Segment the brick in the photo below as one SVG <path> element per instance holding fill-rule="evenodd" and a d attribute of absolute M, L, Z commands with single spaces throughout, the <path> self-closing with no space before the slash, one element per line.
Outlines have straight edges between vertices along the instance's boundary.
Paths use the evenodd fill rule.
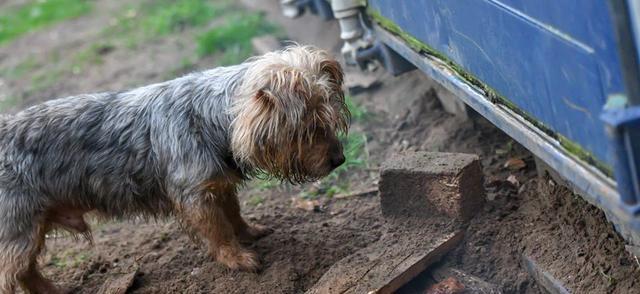
<path fill-rule="evenodd" d="M 385 217 L 423 217 L 431 215 L 445 215 L 458 220 L 467 221 L 481 208 L 484 202 L 485 196 L 481 163 L 477 155 L 457 153 L 419 152 L 403 152 L 392 156 L 382 164 L 381 177 L 379 186 L 382 212 Z"/>

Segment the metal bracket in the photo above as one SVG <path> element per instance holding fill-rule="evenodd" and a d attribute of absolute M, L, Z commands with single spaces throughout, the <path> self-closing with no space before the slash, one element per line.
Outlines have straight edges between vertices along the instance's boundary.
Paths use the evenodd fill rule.
<path fill-rule="evenodd" d="M 335 18 L 330 4 L 327 0 L 282 0 L 281 3 L 282 11 L 284 15 L 290 18 L 296 18 L 302 15 L 305 11 L 309 11 L 313 14 L 318 15 L 325 21 L 331 20 Z"/>
<path fill-rule="evenodd" d="M 357 50 L 355 60 L 360 68 L 367 68 L 369 63 L 373 61 L 379 61 L 385 69 L 394 76 L 396 76 L 416 69 L 415 65 L 409 62 L 393 50 L 383 43 L 378 41 L 375 41 L 373 46 L 365 49 Z"/>
<path fill-rule="evenodd" d="M 611 146 L 613 146 L 614 166 L 614 171 L 620 196 L 626 207 L 634 215 L 640 215 L 640 178 L 638 172 L 638 167 L 640 167 L 640 154 L 638 154 L 640 146 L 636 146 L 640 138 L 640 106 L 630 106 L 632 107 L 613 109 L 605 109 L 600 118 L 607 124 L 607 133 L 611 141 Z"/>

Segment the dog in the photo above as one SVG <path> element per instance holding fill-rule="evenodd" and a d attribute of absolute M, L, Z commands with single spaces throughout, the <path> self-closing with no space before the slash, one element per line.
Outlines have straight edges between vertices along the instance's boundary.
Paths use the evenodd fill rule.
<path fill-rule="evenodd" d="M 13 293 L 20 285 L 27 293 L 59 293 L 54 283 L 41 275 L 38 269 L 37 257 L 45 245 L 45 233 L 55 229 L 64 229 L 77 234 L 90 235 L 90 229 L 83 216 L 89 213 L 111 218 L 126 218 L 142 216 L 149 218 L 175 217 L 206 244 L 210 255 L 217 261 L 232 269 L 254 271 L 260 267 L 256 253 L 241 246 L 242 242 L 254 240 L 271 232 L 265 225 L 247 223 L 241 216 L 236 190 L 247 179 L 263 175 L 294 183 L 310 182 L 327 175 L 345 161 L 339 135 L 347 132 L 350 118 L 343 91 L 343 72 L 339 63 L 322 49 L 295 44 L 279 51 L 251 58 L 240 64 L 191 74 L 169 81 L 122 92 L 82 95 L 48 101 L 0 119 L 0 293 Z"/>

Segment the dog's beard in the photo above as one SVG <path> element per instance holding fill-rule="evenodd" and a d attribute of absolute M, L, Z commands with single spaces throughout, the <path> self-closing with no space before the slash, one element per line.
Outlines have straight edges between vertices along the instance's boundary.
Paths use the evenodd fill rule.
<path fill-rule="evenodd" d="M 251 161 L 257 173 L 261 173 L 280 180 L 296 184 L 314 181 L 326 175 L 326 174 L 312 166 L 305 164 L 305 160 L 301 155 L 301 151 L 296 147 L 292 147 L 290 142 L 289 144 L 275 144 L 255 149 Z"/>

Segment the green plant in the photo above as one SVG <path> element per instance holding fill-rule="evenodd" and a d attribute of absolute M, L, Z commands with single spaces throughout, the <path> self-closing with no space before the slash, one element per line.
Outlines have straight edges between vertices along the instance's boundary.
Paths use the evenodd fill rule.
<path fill-rule="evenodd" d="M 57 82 L 60 78 L 62 74 L 61 70 L 56 69 L 48 72 L 38 74 L 32 77 L 31 81 L 32 81 L 29 91 L 33 91 L 36 92 L 47 88 L 51 86 Z"/>
<path fill-rule="evenodd" d="M 266 190 L 274 188 L 279 186 L 283 183 L 277 179 L 273 178 L 258 178 L 260 179 L 256 179 L 253 183 L 254 187 L 261 190 Z"/>
<path fill-rule="evenodd" d="M 256 13 L 239 13 L 226 20 L 225 24 L 214 28 L 200 35 L 197 40 L 197 52 L 199 56 L 204 56 L 211 55 L 215 53 L 222 53 L 218 61 L 219 64 L 224 65 L 238 63 L 251 56 L 252 50 L 251 39 L 257 36 L 270 33 L 273 33 L 277 31 L 276 27 L 266 22 L 262 14 Z"/>
<path fill-rule="evenodd" d="M 4 98 L 5 99 L 0 99 L 0 111 L 5 111 L 5 110 L 18 104 L 19 100 L 17 97 L 9 95 L 10 96 L 1 97 L 0 95 L 0 98 Z"/>
<path fill-rule="evenodd" d="M 357 132 L 352 132 L 346 136 L 342 136 L 341 141 L 342 141 L 345 159 L 344 163 L 333 171 L 328 177 L 332 179 L 335 179 L 339 177 L 343 174 L 352 169 L 366 166 L 366 160 L 367 160 L 365 152 L 366 137 L 364 134 Z"/>
<path fill-rule="evenodd" d="M 39 64 L 34 57 L 29 57 L 15 66 L 11 68 L 5 69 L 0 69 L 0 77 L 2 77 L 14 79 L 18 79 L 22 77 L 27 73 L 39 66 Z"/>
<path fill-rule="evenodd" d="M 352 97 L 347 95 L 346 97 L 345 95 L 345 103 L 351 114 L 351 120 L 355 122 L 362 121 L 366 118 L 368 114 L 365 108 L 356 104 L 353 100 Z"/>
<path fill-rule="evenodd" d="M 48 263 L 59 268 L 65 268 L 69 266 L 72 267 L 76 267 L 88 259 L 89 255 L 86 253 L 81 253 L 68 251 L 64 251 L 61 255 L 53 255 Z"/>
<path fill-rule="evenodd" d="M 177 32 L 189 28 L 199 27 L 207 24 L 217 17 L 223 14 L 229 7 L 230 1 L 224 0 L 213 2 L 205 0 L 161 0 L 159 1 L 149 1 L 137 6 L 131 5 L 122 10 L 122 14 L 118 18 L 116 24 L 105 31 L 105 35 L 123 39 L 126 47 L 131 48 L 135 47 L 142 41 L 155 38 Z"/>
<path fill-rule="evenodd" d="M 332 178 L 337 178 L 342 174 L 354 168 L 365 166 L 367 158 L 366 149 L 366 135 L 356 131 L 352 131 L 347 135 L 341 135 L 340 138 L 343 147 L 345 158 L 344 164 L 337 168 L 329 177 Z M 355 103 L 350 96 L 345 96 L 345 102 L 351 114 L 352 122 L 359 122 L 364 120 L 369 115 L 365 108 Z"/>
<path fill-rule="evenodd" d="M 149 10 L 146 16 L 142 18 L 142 26 L 147 34 L 158 35 L 165 35 L 182 29 L 186 27 L 195 27 L 203 25 L 207 23 L 221 12 L 222 8 L 220 5 L 213 5 L 210 1 L 200 0 L 181 0 L 175 1 L 163 0 L 158 2 L 150 2 L 148 6 Z"/>
<path fill-rule="evenodd" d="M 66 19 L 76 17 L 88 12 L 91 7 L 91 2 L 84 0 L 39 0 L 0 12 L 0 44 L 5 43 L 24 34 L 53 23 Z"/>
<path fill-rule="evenodd" d="M 71 69 L 72 73 L 77 74 L 82 72 L 86 66 L 94 64 L 103 64 L 103 55 L 110 51 L 114 49 L 115 46 L 108 42 L 100 42 L 94 44 L 83 50 L 77 53 L 73 58 Z"/>
<path fill-rule="evenodd" d="M 257 206 L 261 204 L 265 201 L 264 197 L 257 195 L 255 195 L 248 199 L 247 204 L 253 206 Z"/>

